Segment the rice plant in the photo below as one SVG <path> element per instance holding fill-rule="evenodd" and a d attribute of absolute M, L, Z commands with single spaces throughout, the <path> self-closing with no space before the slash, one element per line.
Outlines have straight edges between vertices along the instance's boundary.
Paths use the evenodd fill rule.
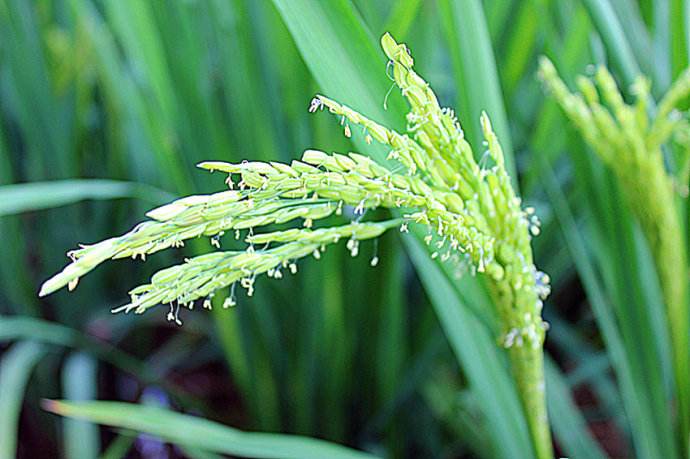
<path fill-rule="evenodd" d="M 687 289 L 687 102 L 685 86 L 689 41 L 686 0 L 439 0 L 431 3 L 414 0 L 197 0 L 157 2 L 134 0 L 0 1 L 0 293 L 0 457 L 249 457 L 350 458 L 417 457 L 503 459 L 552 457 L 665 459 L 687 457 L 687 399 L 683 289 Z M 37 291 L 37 287 L 65 264 L 62 251 L 77 241 L 103 241 L 75 248 L 70 264 Z M 415 51 L 414 63 L 406 46 L 380 37 L 388 32 Z"/>
<path fill-rule="evenodd" d="M 626 104 L 613 77 L 605 67 L 601 66 L 596 71 L 595 82 L 581 75 L 576 82 L 582 94 L 572 94 L 558 76 L 552 63 L 544 57 L 540 64 L 540 75 L 546 86 L 588 143 L 606 165 L 611 168 L 619 182 L 628 204 L 640 223 L 653 255 L 666 307 L 666 318 L 673 346 L 675 383 L 677 391 L 677 412 L 680 439 L 687 439 L 690 432 L 690 399 L 689 335 L 688 270 L 686 241 L 677 204 L 678 197 L 688 198 L 687 184 L 690 171 L 690 154 L 688 139 L 690 124 L 676 107 L 690 94 L 690 71 L 685 71 L 670 88 L 655 109 L 650 106 L 650 85 L 647 79 L 640 77 L 635 81 L 633 89 L 636 99 L 633 105 Z M 667 172 L 663 150 L 669 143 L 675 143 L 680 153 L 675 174 Z M 687 440 L 682 440 L 682 449 L 688 450 Z M 649 116 L 650 109 L 655 111 L 654 117 Z"/>
<path fill-rule="evenodd" d="M 341 155 L 309 150 L 291 164 L 245 161 L 241 163 L 203 162 L 198 167 L 228 174 L 226 181 L 231 190 L 209 195 L 186 197 L 148 212 L 149 221 L 136 226 L 130 233 L 70 252 L 72 263 L 41 286 L 41 297 L 65 286 L 75 288 L 79 278 L 107 259 L 126 257 L 142 257 L 166 248 L 182 246 L 185 240 L 205 236 L 218 248 L 224 231 L 234 231 L 238 239 L 245 229 L 248 247 L 244 252 L 227 251 L 201 255 L 154 274 L 150 282 L 130 291 L 131 302 L 113 311 L 141 313 L 158 304 L 170 304 L 168 319 L 182 325 L 179 315 L 180 306 L 191 309 L 199 298 L 209 310 L 216 291 L 238 283 L 252 297 L 256 276 L 264 274 L 280 280 L 283 270 L 297 271 L 297 261 L 311 254 L 318 259 L 327 246 L 345 238 L 352 257 L 358 255 L 360 241 L 378 237 L 389 228 L 398 227 L 406 233 L 409 225 L 422 225 L 428 233 L 424 241 L 434 248 L 431 257 L 457 264 L 465 262 L 488 277 L 502 326 L 500 342 L 508 351 L 538 458 L 552 456 L 544 393 L 543 345 L 546 326 L 541 317 L 543 303 L 550 291 L 548 276 L 534 268 L 530 237 L 539 234 L 539 223 L 532 209 L 523 210 L 506 171 L 503 152 L 486 114 L 481 119 L 487 150 L 479 164 L 452 110 L 440 108 L 435 94 L 413 68 L 414 62 L 406 46 L 386 34 L 380 40 L 397 84 L 410 105 L 407 132 L 401 135 L 324 96 L 316 96 L 309 109 L 314 112 L 325 106 L 340 119 L 346 137 L 351 137 L 353 128 L 361 126 L 368 144 L 374 139 L 390 147 L 388 158 L 397 161 L 403 170 L 398 173 L 358 154 Z M 358 220 L 366 211 L 378 208 L 394 209 L 401 218 L 368 222 L 357 221 L 340 226 L 312 229 L 315 221 L 343 212 L 343 206 L 350 206 Z M 258 228 L 275 223 L 284 223 L 302 218 L 304 228 L 254 234 Z M 234 293 L 223 301 L 223 307 L 235 306 Z"/>

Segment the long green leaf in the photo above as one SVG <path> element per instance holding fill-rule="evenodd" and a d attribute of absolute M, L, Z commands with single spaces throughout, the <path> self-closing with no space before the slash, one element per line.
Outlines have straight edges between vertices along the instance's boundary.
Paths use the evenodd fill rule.
<path fill-rule="evenodd" d="M 571 397 L 571 391 L 563 377 L 551 359 L 547 359 L 545 363 L 545 370 L 547 382 L 547 400 L 550 416 L 556 437 L 562 446 L 567 457 L 574 459 L 604 459 L 606 455 L 592 438 L 588 431 L 586 422 Z"/>
<path fill-rule="evenodd" d="M 28 265 L 25 257 L 26 249 L 26 242 L 19 219 L 0 219 L 0 232 L 6 240 L 12 240 L 13 244 L 7 244 L 3 250 L 3 262 L 0 266 L 0 290 L 17 311 L 29 315 L 38 315 L 37 299 L 33 294 L 33 289 L 26 288 L 29 284 Z M 13 183 L 14 175 L 11 165 L 9 148 L 7 146 L 4 130 L 0 124 L 0 162 L 4 166 L 0 168 L 0 183 Z"/>
<path fill-rule="evenodd" d="M 670 18 L 671 24 L 670 28 L 671 68 L 673 78 L 677 77 L 688 65 L 690 52 L 690 5 L 687 0 L 670 0 Z"/>
<path fill-rule="evenodd" d="M 635 77 L 640 74 L 640 67 L 635 57 L 631 46 L 626 37 L 617 15 L 608 0 L 582 0 L 588 11 L 593 22 L 596 26 L 609 52 L 610 57 L 615 67 L 622 75 L 626 86 L 631 85 L 634 81 Z"/>
<path fill-rule="evenodd" d="M 154 374 L 149 367 L 123 351 L 110 345 L 89 337 L 77 330 L 63 325 L 39 319 L 19 316 L 8 316 L 0 315 L 0 343 L 18 340 L 35 340 L 42 343 L 77 349 L 88 352 L 107 362 L 141 378 L 145 381 L 150 382 L 159 381 L 159 375 Z"/>
<path fill-rule="evenodd" d="M 420 0 L 398 0 L 393 6 L 384 26 L 384 30 L 392 34 L 399 40 L 404 40 L 413 22 L 416 17 L 423 2 Z"/>
<path fill-rule="evenodd" d="M 120 459 L 127 456 L 127 454 L 136 440 L 135 436 L 124 433 L 118 436 L 111 442 L 106 450 L 100 455 L 100 459 Z"/>
<path fill-rule="evenodd" d="M 74 402 L 46 401 L 45 408 L 50 411 L 61 415 L 146 433 L 160 437 L 169 442 L 214 453 L 228 454 L 243 457 L 268 458 L 297 458 L 302 459 L 313 458 L 372 459 L 376 456 L 320 440 L 300 436 L 264 433 L 246 432 L 198 417 L 182 414 L 156 407 L 117 402 Z"/>
<path fill-rule="evenodd" d="M 382 121 L 395 127 L 401 125 L 405 111 L 401 97 L 389 97 L 387 111 L 383 108 L 384 97 L 391 85 L 384 72 L 385 57 L 379 49 L 373 36 L 366 28 L 348 0 L 334 0 L 327 4 L 313 0 L 299 0 L 295 1 L 273 0 L 281 14 L 307 65 L 320 87 L 325 93 L 354 108 L 372 119 Z M 375 150 L 368 146 L 367 151 L 374 150 L 379 159 L 384 159 L 383 149 Z"/>
<path fill-rule="evenodd" d="M 73 353 L 66 361 L 62 373 L 62 379 L 64 394 L 67 399 L 74 401 L 93 400 L 97 395 L 97 365 L 95 359 L 84 353 Z M 65 456 L 71 459 L 89 459 L 97 456 L 100 448 L 100 434 L 97 426 L 86 421 L 67 419 L 64 424 Z"/>
<path fill-rule="evenodd" d="M 13 458 L 16 454 L 18 435 L 18 422 L 27 382 L 34 367 L 47 350 L 43 345 L 28 340 L 15 345 L 4 356 L 0 364 L 0 412 L 2 416 L 2 422 L 0 422 L 0 458 Z"/>
<path fill-rule="evenodd" d="M 412 258 L 420 268 L 418 272 L 424 284 L 432 287 L 427 290 L 448 340 L 467 374 L 472 389 L 481 404 L 481 408 L 489 419 L 495 447 L 500 457 L 510 458 L 518 451 L 527 455 L 531 449 L 530 444 L 525 444 L 527 432 L 523 417 L 507 414 L 522 412 L 502 354 L 498 353 L 495 340 L 489 332 L 459 300 L 452 287 L 439 268 L 429 260 L 428 253 L 420 246 L 410 241 L 407 245 Z M 495 416 L 494 413 L 503 413 L 503 416 Z"/>
<path fill-rule="evenodd" d="M 476 151 L 481 151 L 482 137 L 479 121 L 480 114 L 485 111 L 489 114 L 504 151 L 507 169 L 516 185 L 516 174 L 511 137 L 501 91 L 500 81 L 483 9 L 480 0 L 441 0 L 439 4 L 440 8 L 440 18 L 445 32 L 457 85 L 459 99 L 458 114 Z"/>
<path fill-rule="evenodd" d="M 634 0 L 619 0 L 609 3 L 615 13 L 622 30 L 631 49 L 642 71 L 651 78 L 655 83 L 665 87 L 669 82 L 669 73 L 667 67 L 668 56 L 657 52 L 660 51 L 659 46 L 653 47 L 652 40 L 640 14 L 638 6 Z M 665 28 L 656 28 L 659 33 Z M 661 43 L 662 46 L 667 46 L 667 43 Z"/>
<path fill-rule="evenodd" d="M 0 217 L 25 212 L 57 207 L 89 199 L 102 200 L 121 198 L 137 198 L 152 204 L 158 204 L 169 201 L 174 195 L 152 187 L 138 183 L 99 179 L 74 179 L 43 182 L 35 182 L 0 186 Z"/>

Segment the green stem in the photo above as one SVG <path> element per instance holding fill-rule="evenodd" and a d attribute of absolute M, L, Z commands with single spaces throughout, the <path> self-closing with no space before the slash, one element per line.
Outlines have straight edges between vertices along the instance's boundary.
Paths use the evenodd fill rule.
<path fill-rule="evenodd" d="M 552 443 L 548 420 L 545 396 L 544 365 L 543 349 L 530 346 L 514 346 L 510 348 L 509 353 L 513 374 L 517 384 L 520 398 L 525 414 L 535 453 L 535 457 L 539 459 L 553 459 L 553 452 Z"/>
<path fill-rule="evenodd" d="M 544 335 L 542 331 L 537 341 L 532 341 L 520 339 L 507 341 L 503 340 L 501 344 L 507 347 L 513 376 L 517 386 L 519 397 L 523 408 L 536 459 L 553 459 L 553 449 L 546 404 L 545 389 L 543 343 Z M 521 317 L 528 311 L 534 312 L 534 306 L 538 300 L 531 290 L 515 291 L 514 284 L 508 276 L 501 281 L 493 283 L 491 291 L 505 330 L 509 331 L 515 329 Z"/>
<path fill-rule="evenodd" d="M 688 457 L 690 428 L 690 317 L 688 300 L 688 267 L 687 250 L 680 218 L 675 205 L 676 198 L 672 180 L 667 174 L 664 167 L 662 153 L 659 149 L 646 152 L 642 163 L 632 170 L 616 170 L 628 204 L 639 221 L 653 257 L 666 310 L 666 316 L 672 348 L 672 363 L 676 388 L 677 406 L 677 428 L 682 457 Z M 672 104 L 673 97 L 667 96 L 665 105 Z"/>
<path fill-rule="evenodd" d="M 676 385 L 678 417 L 678 428 L 682 454 L 686 456 L 690 449 L 688 443 L 690 432 L 690 345 L 689 326 L 690 318 L 688 304 L 688 264 L 686 246 L 683 236 L 682 227 L 679 216 L 673 203 L 675 199 L 672 186 L 669 179 L 660 173 L 655 182 L 646 187 L 650 192 L 646 194 L 648 202 L 641 206 L 639 200 L 632 202 L 632 208 L 636 209 L 646 238 L 652 251 L 666 308 L 669 331 L 673 350 L 673 368 Z"/>

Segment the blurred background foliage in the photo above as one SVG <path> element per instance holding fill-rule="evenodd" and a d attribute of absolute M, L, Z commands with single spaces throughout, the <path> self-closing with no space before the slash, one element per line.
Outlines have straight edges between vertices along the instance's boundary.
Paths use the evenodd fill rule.
<path fill-rule="evenodd" d="M 496 346 L 491 307 L 480 280 L 467 275 L 456 285 L 442 265 L 427 262 L 411 236 L 386 235 L 353 259 L 342 246 L 302 265 L 299 275 L 278 281 L 259 280 L 254 298 L 240 296 L 238 308 L 185 313 L 182 328 L 166 321 L 163 309 L 140 316 L 112 316 L 108 310 L 126 301 L 126 291 L 159 268 L 212 247 L 203 239 L 184 249 L 156 255 L 146 264 L 131 259 L 108 264 L 83 280 L 76 290 L 38 299 L 37 286 L 66 262 L 64 252 L 78 241 L 89 243 L 129 230 L 149 208 L 180 195 L 222 190 L 222 181 L 194 169 L 199 160 L 291 160 L 310 147 L 333 151 L 376 151 L 355 137 L 352 144 L 332 117 L 307 115 L 312 94 L 322 91 L 378 119 L 403 127 L 404 102 L 394 91 L 383 101 L 390 84 L 376 39 L 386 30 L 412 49 L 419 72 L 429 80 L 445 105 L 454 107 L 476 151 L 481 151 L 479 111 L 486 108 L 512 161 L 525 203 L 535 206 L 542 221 L 542 235 L 534 240 L 537 265 L 552 276 L 553 291 L 544 312 L 552 326 L 548 336 L 547 394 L 558 451 L 573 458 L 620 457 L 667 458 L 679 455 L 668 402 L 674 398 L 669 344 L 659 289 L 648 249 L 608 170 L 590 153 L 535 78 L 538 56 L 548 54 L 568 83 L 592 64 L 607 63 L 625 91 L 639 72 L 650 76 L 654 95 L 660 95 L 688 64 L 689 4 L 684 0 L 176 0 L 0 0 L 0 345 L 0 457 L 210 457 L 225 451 L 186 443 L 183 433 L 167 432 L 172 447 L 153 437 L 57 417 L 40 409 L 41 398 L 122 400 L 198 415 L 244 430 L 293 433 L 322 438 L 389 457 L 529 457 L 527 436 L 501 350 Z M 376 252 L 382 261 L 374 270 L 368 261 Z"/>

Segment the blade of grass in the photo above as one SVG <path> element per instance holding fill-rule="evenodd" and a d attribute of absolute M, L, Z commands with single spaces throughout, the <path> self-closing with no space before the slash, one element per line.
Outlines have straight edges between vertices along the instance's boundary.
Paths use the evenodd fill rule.
<path fill-rule="evenodd" d="M 217 337 L 222 348 L 233 379 L 233 383 L 237 386 L 245 399 L 255 424 L 262 428 L 278 428 L 279 418 L 275 379 L 267 361 L 270 357 L 261 338 L 266 334 L 260 328 L 261 319 L 256 318 L 257 310 L 266 305 L 257 305 L 252 312 L 240 307 L 227 310 L 222 307 L 222 299 L 219 295 L 215 297 L 213 311 Z"/>
<path fill-rule="evenodd" d="M 67 359 L 62 370 L 62 381 L 65 398 L 72 401 L 94 400 L 97 396 L 97 363 L 93 358 L 84 353 L 73 353 Z M 88 459 L 97 457 L 100 447 L 99 428 L 94 424 L 80 420 L 66 419 L 64 425 L 63 436 L 64 440 L 65 456 L 71 459 Z"/>
<path fill-rule="evenodd" d="M 652 72 L 647 69 L 639 56 L 638 60 L 643 70 L 652 78 L 657 95 L 660 89 L 667 88 L 671 82 L 673 49 L 676 45 L 671 41 L 674 33 L 673 29 L 674 25 L 671 18 L 671 5 L 669 0 L 654 1 L 652 10 L 653 20 L 651 25 L 652 45 L 651 52 L 642 58 L 648 60 L 652 67 Z M 622 27 L 627 28 L 626 23 L 631 20 L 629 12 L 634 11 L 634 5 L 626 5 L 622 9 L 620 4 L 625 2 L 619 2 L 617 13 L 621 20 Z M 632 47 L 636 47 L 635 42 L 639 40 L 638 35 L 634 35 L 628 39 Z"/>
<path fill-rule="evenodd" d="M 670 0 L 670 38 L 671 60 L 671 77 L 675 78 L 689 65 L 690 41 L 690 5 L 687 0 Z"/>
<path fill-rule="evenodd" d="M 121 459 L 126 457 L 134 442 L 136 438 L 132 435 L 120 434 L 109 444 L 107 449 L 103 453 L 100 457 L 100 459 Z"/>
<path fill-rule="evenodd" d="M 315 458 L 370 459 L 377 456 L 316 439 L 291 435 L 246 432 L 198 417 L 187 415 L 156 407 L 117 402 L 78 402 L 46 401 L 44 407 L 49 411 L 64 416 L 88 420 L 102 424 L 129 429 L 157 436 L 169 442 L 214 453 L 234 455 L 244 457 L 277 458 Z"/>
<path fill-rule="evenodd" d="M 20 412 L 26 386 L 34 367 L 47 351 L 46 347 L 35 342 L 25 341 L 16 344 L 4 355 L 0 364 L 0 411 L 2 415 L 2 422 L 0 422 L 0 457 L 7 458 L 12 458 L 16 456 L 18 436 L 18 425 Z"/>
<path fill-rule="evenodd" d="M 145 16 L 155 27 L 148 30 L 142 28 L 140 33 L 146 36 L 155 35 L 151 39 L 152 46 L 147 55 L 152 55 L 159 61 L 146 70 L 152 80 L 159 82 L 161 88 L 159 100 L 170 98 L 172 103 L 184 110 L 169 109 L 173 119 L 180 151 L 186 163 L 193 164 L 208 159 L 209 154 L 228 151 L 227 129 L 219 121 L 221 100 L 211 91 L 213 70 L 206 63 L 215 58 L 211 54 L 215 50 L 206 43 L 206 29 L 210 7 L 206 4 L 193 5 L 185 3 L 152 3 L 150 13 L 146 12 Z M 168 84 L 173 95 L 162 94 Z M 164 117 L 167 113 L 159 112 Z"/>
<path fill-rule="evenodd" d="M 588 431 L 587 423 L 572 399 L 570 388 L 555 364 L 550 358 L 545 360 L 545 370 L 547 382 L 547 405 L 549 409 L 550 417 L 557 440 L 562 445 L 562 449 L 566 456 L 575 459 L 603 459 L 607 457 Z"/>
<path fill-rule="evenodd" d="M 322 381 L 325 406 L 334 407 L 332 415 L 332 422 L 328 422 L 324 429 L 324 434 L 328 439 L 344 438 L 346 430 L 347 409 L 346 394 L 348 390 L 348 375 L 352 371 L 353 345 L 349 338 L 346 301 L 349 295 L 345 285 L 346 270 L 343 268 L 345 256 L 342 251 L 334 251 L 324 258 L 324 264 L 320 267 L 324 272 L 321 286 L 320 300 L 324 306 L 323 320 L 321 360 L 329 362 L 329 369 L 325 374 Z"/>
<path fill-rule="evenodd" d="M 501 75 L 506 97 L 509 101 L 520 81 L 527 72 L 527 67 L 533 58 L 539 23 L 536 6 L 534 1 L 521 2 L 512 27 L 508 27 L 506 45 L 501 54 Z"/>
<path fill-rule="evenodd" d="M 665 415 L 672 397 L 670 390 L 672 379 L 669 374 L 669 351 L 667 328 L 660 324 L 660 319 L 665 316 L 658 292 L 651 292 L 651 288 L 658 289 L 658 283 L 653 268 L 646 266 L 653 261 L 639 229 L 621 195 L 617 183 L 608 169 L 602 167 L 594 157 L 581 151 L 573 157 L 579 185 L 592 194 L 590 209 L 594 210 L 588 222 L 588 236 L 593 242 L 592 254 L 602 275 L 603 282 L 628 356 L 629 366 L 635 381 L 644 380 L 645 384 L 635 384 L 636 407 L 629 411 L 640 410 L 638 417 L 630 416 L 630 421 L 635 433 L 634 438 L 640 455 L 646 457 L 676 457 L 671 416 Z"/>
<path fill-rule="evenodd" d="M 294 388 L 292 398 L 294 402 L 293 414 L 296 433 L 305 434 L 316 431 L 316 401 L 314 397 L 319 383 L 317 379 L 320 353 L 322 346 L 326 344 L 325 340 L 322 336 L 325 317 L 325 308 L 313 308 L 314 304 L 318 304 L 322 297 L 322 286 L 309 281 L 323 274 L 323 266 L 318 266 L 314 263 L 309 263 L 300 269 L 305 277 L 302 281 L 301 288 L 303 292 L 302 299 L 296 304 L 295 315 L 304 328 L 295 338 L 296 353 L 293 364 L 296 371 L 291 375 Z"/>
<path fill-rule="evenodd" d="M 220 64 L 224 72 L 223 85 L 225 101 L 231 112 L 229 119 L 234 149 L 239 152 L 250 151 L 255 152 L 259 159 L 275 159 L 275 155 L 278 151 L 277 126 L 270 118 L 270 111 L 256 108 L 278 106 L 274 109 L 280 108 L 280 97 L 275 100 L 269 97 L 271 91 L 263 84 L 265 79 L 261 73 L 262 65 L 261 52 L 256 41 L 268 40 L 265 36 L 258 37 L 253 30 L 257 21 L 251 17 L 252 7 L 249 2 L 238 0 L 233 1 L 228 9 L 228 2 L 215 0 L 211 5 L 213 13 L 223 19 L 214 24 L 220 45 Z"/>
<path fill-rule="evenodd" d="M 395 389 L 399 383 L 400 377 L 406 356 L 404 337 L 404 329 L 406 325 L 403 275 L 403 257 L 400 253 L 401 248 L 395 247 L 391 244 L 387 244 L 384 249 L 397 249 L 394 255 L 389 256 L 390 260 L 385 260 L 381 267 L 384 274 L 382 282 L 381 315 L 379 323 L 383 325 L 378 337 L 376 354 L 377 370 L 379 374 L 377 382 L 381 393 L 381 398 L 385 403 L 395 393 Z"/>
<path fill-rule="evenodd" d="M 518 451 L 531 455 L 531 447 L 527 441 L 527 429 L 523 416 L 509 413 L 520 413 L 521 409 L 502 354 L 498 352 L 495 340 L 486 328 L 462 305 L 449 282 L 435 264 L 431 262 L 426 251 L 411 241 L 406 240 L 408 251 L 419 268 L 418 273 L 425 285 L 434 284 L 433 288 L 427 290 L 450 345 L 465 371 L 472 390 L 481 402 L 481 408 L 489 420 L 495 448 L 500 457 L 511 457 Z M 504 413 L 495 417 L 494 413 Z"/>
<path fill-rule="evenodd" d="M 389 32 L 399 40 L 405 40 L 406 37 L 411 26 L 417 15 L 422 4 L 422 0 L 397 0 L 394 4 L 385 23 L 382 32 Z"/>
<path fill-rule="evenodd" d="M 372 434 L 381 430 L 400 409 L 414 396 L 415 392 L 419 391 L 445 347 L 446 343 L 445 338 L 440 330 L 438 332 L 429 336 L 427 340 L 422 343 L 421 349 L 406 369 L 400 380 L 401 381 L 392 399 L 383 406 L 378 413 L 370 418 L 364 430 L 365 434 Z"/>
<path fill-rule="evenodd" d="M 588 45 L 587 39 L 591 32 L 591 25 L 586 12 L 583 7 L 579 7 L 570 18 L 569 27 L 566 31 L 561 43 L 556 25 L 552 22 L 547 10 L 540 10 L 540 14 L 549 19 L 542 21 L 549 26 L 544 34 L 545 50 L 554 57 L 557 66 L 563 74 L 568 75 L 575 73 L 589 62 Z M 547 157 L 549 161 L 541 161 L 533 162 L 523 178 L 523 192 L 530 194 L 534 188 L 539 185 L 542 164 L 551 164 L 562 154 L 568 138 L 564 136 L 554 136 L 553 133 L 563 129 L 563 118 L 557 104 L 552 100 L 546 100 L 532 130 L 529 142 L 533 151 L 533 156 Z"/>
<path fill-rule="evenodd" d="M 99 80 L 102 84 L 105 98 L 115 113 L 122 118 L 123 127 L 113 133 L 117 136 L 123 135 L 127 148 L 130 174 L 147 183 L 159 183 L 184 194 L 191 193 L 191 173 L 184 161 L 174 140 L 173 119 L 173 103 L 169 88 L 169 76 L 164 72 L 163 55 L 158 38 L 151 29 L 155 25 L 144 20 L 144 16 L 150 16 L 149 5 L 135 2 L 131 4 L 132 8 L 125 8 L 119 3 L 110 1 L 106 3 L 107 14 L 105 19 L 92 2 L 70 0 L 69 5 L 79 27 L 85 30 L 84 36 L 93 42 L 92 47 L 99 50 L 93 57 Z M 123 59 L 120 47 L 128 54 Z M 128 14 L 137 20 L 130 23 Z M 152 152 L 154 155 L 142 155 L 141 152 Z M 134 73 L 134 69 L 143 74 L 141 82 L 140 73 Z"/>
<path fill-rule="evenodd" d="M 274 0 L 275 5 L 282 16 L 306 63 L 322 91 L 335 97 L 369 117 L 388 123 L 394 127 L 402 126 L 405 111 L 402 98 L 392 94 L 388 101 L 388 112 L 382 106 L 384 97 L 391 85 L 383 72 L 385 57 L 378 49 L 373 36 L 365 27 L 349 1 L 345 0 L 335 0 L 326 5 L 312 0 L 300 0 L 293 2 L 282 0 Z M 367 151 L 373 151 L 378 160 L 384 159 L 384 149 L 367 147 Z"/>
<path fill-rule="evenodd" d="M 233 381 L 244 394 L 250 393 L 251 384 L 250 371 L 245 349 L 246 345 L 243 335 L 239 314 L 236 310 L 227 311 L 222 308 L 222 295 L 217 295 L 214 299 L 214 307 L 212 313 L 215 319 L 214 321 L 217 331 L 217 336 L 219 343 L 225 354 L 227 362 L 230 368 L 231 374 Z"/>
<path fill-rule="evenodd" d="M 621 397 L 615 382 L 610 375 L 611 361 L 610 357 L 605 350 L 598 350 L 588 341 L 586 336 L 579 336 L 578 330 L 556 315 L 552 314 L 548 319 L 552 325 L 550 338 L 559 351 L 564 353 L 569 361 L 573 361 L 574 369 L 567 374 L 566 379 L 571 388 L 584 383 L 590 384 L 595 392 L 598 401 L 602 406 L 603 412 L 616 423 L 617 427 L 622 431 L 629 430 Z M 602 361 L 605 357 L 606 369 L 601 369 Z"/>
<path fill-rule="evenodd" d="M 483 110 L 490 115 L 496 133 L 500 139 L 505 155 L 506 167 L 515 187 L 517 180 L 511 137 L 501 91 L 500 83 L 483 8 L 479 0 L 463 0 L 457 1 L 439 0 L 440 17 L 449 50 L 458 92 L 457 111 L 475 151 L 482 152 L 482 136 L 478 118 Z"/>
<path fill-rule="evenodd" d="M 639 65 L 632 50 L 632 48 L 626 37 L 622 26 L 609 0 L 582 0 L 589 13 L 591 19 L 600 34 L 603 41 L 608 50 L 608 54 L 614 66 L 622 76 L 624 85 L 627 87 L 633 84 L 635 77 L 641 73 Z"/>
<path fill-rule="evenodd" d="M 664 65 L 668 63 L 667 55 L 662 55 L 666 52 L 658 53 L 659 49 L 655 49 L 650 32 L 647 28 L 642 18 L 638 3 L 632 0 L 619 0 L 610 4 L 617 16 L 622 29 L 637 61 L 642 71 L 653 80 L 657 84 L 661 84 L 664 88 L 668 83 L 668 69 L 663 69 Z M 668 46 L 665 42 L 663 45 Z"/>
<path fill-rule="evenodd" d="M 148 366 L 125 352 L 111 345 L 92 338 L 75 329 L 59 324 L 39 319 L 19 316 L 0 316 L 0 342 L 7 342 L 33 339 L 42 343 L 77 349 L 91 354 L 127 372 L 140 378 L 146 383 L 160 383 L 160 375 L 151 372 Z M 167 383 L 165 389 L 171 389 Z"/>
<path fill-rule="evenodd" d="M 156 32 L 153 14 L 153 5 L 129 0 L 119 1 L 106 0 L 104 4 L 109 26 L 119 41 L 132 66 L 140 72 L 139 76 L 147 82 L 147 88 L 152 96 L 148 101 L 159 111 L 161 120 L 169 126 L 174 124 L 177 113 L 177 106 L 170 74 L 167 70 L 168 65 L 160 35 Z"/>
<path fill-rule="evenodd" d="M 26 288 L 31 285 L 28 266 L 25 255 L 27 248 L 21 222 L 18 218 L 0 218 L 0 232 L 6 240 L 12 240 L 13 244 L 7 244 L 3 250 L 3 262 L 0 266 L 0 298 L 4 295 L 6 303 L 13 307 L 15 312 L 35 316 L 39 315 L 39 308 L 37 304 L 37 299 L 32 288 Z M 6 184 L 13 183 L 15 177 L 3 127 L 0 123 L 0 164 L 4 164 L 0 171 L 0 183 Z"/>
<path fill-rule="evenodd" d="M 36 11 L 36 5 L 18 0 L 10 0 L 0 5 L 0 30 L 3 34 L 3 63 L 7 64 L 8 76 L 12 87 L 19 96 L 17 100 L 27 102 L 14 104 L 13 109 L 26 142 L 26 157 L 22 164 L 27 177 L 34 180 L 47 177 L 54 178 L 74 175 L 76 171 L 74 158 L 71 154 L 69 124 L 61 125 L 60 122 L 65 114 L 50 85 L 49 73 L 43 50 Z"/>
<path fill-rule="evenodd" d="M 279 430 L 281 426 L 279 398 L 278 379 L 276 374 L 280 366 L 280 359 L 271 359 L 271 356 L 279 356 L 282 350 L 273 309 L 269 307 L 264 309 L 258 305 L 249 311 L 249 316 L 251 327 L 249 336 L 253 343 L 247 357 L 253 362 L 251 378 L 253 382 L 252 389 L 257 392 L 257 401 L 261 422 L 260 426 L 262 430 Z M 266 298 L 265 292 L 260 290 L 255 295 L 259 301 L 265 305 L 271 304 Z M 309 330 L 308 326 L 304 327 Z"/>
<path fill-rule="evenodd" d="M 174 195 L 153 187 L 140 183 L 101 179 L 73 179 L 42 182 L 33 182 L 0 186 L 0 216 L 12 215 L 24 212 L 53 208 L 74 203 L 85 200 L 103 200 L 123 198 L 135 198 L 154 205 L 158 205 L 174 199 Z"/>
<path fill-rule="evenodd" d="M 512 0 L 490 0 L 484 2 L 488 26 L 492 40 L 492 42 L 497 43 L 501 40 L 502 34 L 507 30 L 509 30 L 508 24 L 511 19 L 511 14 L 516 3 Z"/>
<path fill-rule="evenodd" d="M 471 391 L 460 389 L 457 382 L 449 371 L 437 368 L 421 390 L 425 400 L 433 414 L 453 436 L 456 441 L 448 450 L 447 455 L 455 457 L 473 457 L 490 459 L 496 456 L 491 440 L 483 433 L 487 430 L 482 424 L 477 408 L 478 402 Z"/>

